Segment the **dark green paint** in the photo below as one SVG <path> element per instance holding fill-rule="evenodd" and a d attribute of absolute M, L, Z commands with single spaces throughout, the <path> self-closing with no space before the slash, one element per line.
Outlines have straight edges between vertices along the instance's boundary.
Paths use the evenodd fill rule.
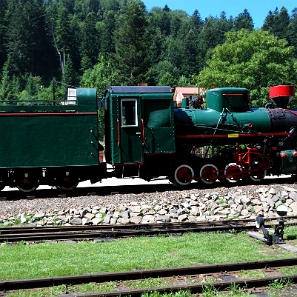
<path fill-rule="evenodd" d="M 206 103 L 208 108 L 221 112 L 225 108 L 232 112 L 245 112 L 250 109 L 249 104 L 249 90 L 244 88 L 219 88 L 215 89 L 211 89 L 206 92 Z M 240 96 L 235 96 L 238 94 Z"/>
<path fill-rule="evenodd" d="M 110 150 L 106 155 L 110 154 L 111 164 L 138 164 L 142 162 L 145 154 L 152 154 L 175 153 L 173 105 L 173 95 L 171 91 L 168 87 L 110 87 L 105 94 L 105 108 L 109 113 L 108 127 L 106 127 L 106 133 L 111 145 Z M 128 99 L 137 102 L 137 125 L 133 126 L 124 126 L 122 122 L 121 102 Z"/>
<path fill-rule="evenodd" d="M 15 106 L 0 106 L 0 123 L 1 135 L 0 158 L 0 168 L 46 167 L 85 166 L 94 165 L 98 164 L 98 137 L 96 103 L 96 91 L 92 89 L 77 89 L 77 105 L 37 105 Z"/>

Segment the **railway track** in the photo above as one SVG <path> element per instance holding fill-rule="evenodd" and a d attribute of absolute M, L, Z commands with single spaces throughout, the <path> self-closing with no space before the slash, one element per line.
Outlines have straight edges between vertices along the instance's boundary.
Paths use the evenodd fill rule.
<path fill-rule="evenodd" d="M 226 263 L 222 264 L 194 266 L 171 268 L 147 270 L 139 270 L 98 274 L 94 274 L 70 276 L 16 280 L 0 281 L 0 293 L 4 294 L 14 290 L 43 288 L 64 285 L 67 287 L 90 282 L 95 283 L 115 282 L 120 285 L 123 282 L 129 280 L 133 281 L 157 278 L 170 278 L 172 285 L 164 287 L 139 289 L 135 290 L 125 289 L 126 290 L 119 289 L 112 292 L 81 294 L 74 294 L 69 291 L 65 292 L 65 296 L 87 296 L 91 297 L 96 296 L 140 296 L 144 293 L 153 291 L 164 292 L 175 292 L 181 290 L 189 290 L 193 293 L 201 293 L 206 286 L 211 286 L 219 290 L 228 290 L 232 284 L 246 289 L 252 292 L 260 292 L 271 283 L 275 281 L 288 280 L 293 283 L 297 283 L 297 275 L 282 275 L 277 269 L 281 267 L 290 267 L 297 266 L 297 257 L 281 259 L 244 262 Z M 262 270 L 266 277 L 260 278 L 244 279 L 238 278 L 238 272 L 245 270 Z M 215 280 L 210 282 L 210 279 Z"/>
<path fill-rule="evenodd" d="M 112 238 L 120 238 L 138 236 L 148 236 L 172 234 L 182 234 L 188 232 L 214 232 L 218 231 L 225 232 L 230 232 L 251 231 L 256 229 L 255 220 L 251 219 L 244 219 L 240 220 L 208 221 L 196 223 L 174 223 L 154 224 L 132 225 L 134 224 L 124 225 L 99 225 L 69 226 L 55 226 L 33 227 L 12 227 L 0 228 L 0 242 L 10 243 L 14 243 L 22 241 L 31 242 L 36 242 L 52 240 L 101 240 L 101 241 Z M 265 226 L 268 228 L 272 228 L 277 222 L 277 218 L 265 218 Z M 289 225 L 297 225 L 297 216 L 288 216 L 284 218 Z"/>

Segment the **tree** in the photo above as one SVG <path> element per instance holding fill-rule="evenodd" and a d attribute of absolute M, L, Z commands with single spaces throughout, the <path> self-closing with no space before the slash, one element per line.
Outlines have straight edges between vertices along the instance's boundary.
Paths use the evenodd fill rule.
<path fill-rule="evenodd" d="M 27 83 L 25 89 L 27 92 L 28 96 L 29 97 L 25 99 L 35 99 L 35 101 L 38 97 L 38 92 L 39 90 L 41 85 L 41 81 L 40 77 L 35 77 L 30 74 L 27 79 Z"/>
<path fill-rule="evenodd" d="M 64 88 L 65 93 L 67 89 L 69 87 L 76 87 L 78 83 L 78 77 L 74 69 L 73 65 L 72 60 L 69 54 L 66 57 L 64 71 L 62 77 L 62 89 Z"/>
<path fill-rule="evenodd" d="M 118 28 L 115 32 L 115 42 L 116 52 L 114 56 L 114 64 L 119 70 L 123 84 L 133 85 L 144 82 L 145 74 L 148 70 L 147 51 L 149 44 L 150 37 L 147 29 L 146 12 L 144 4 L 139 0 L 129 0 L 123 14 L 119 18 Z"/>
<path fill-rule="evenodd" d="M 58 14 L 57 19 L 54 30 L 54 41 L 56 48 L 57 52 L 59 56 L 61 71 L 63 74 L 66 61 L 66 55 L 70 53 L 71 52 L 73 36 L 72 32 L 70 15 L 69 14 L 65 6 L 63 6 L 62 2 L 58 2 Z M 69 1 L 68 5 L 72 4 Z"/>
<path fill-rule="evenodd" d="M 227 19 L 226 14 L 224 11 L 221 14 L 219 19 L 215 22 L 215 26 L 217 34 L 216 40 L 216 44 L 220 44 L 224 42 L 226 40 L 225 35 L 225 33 L 231 31 L 233 27 L 233 19 L 231 18 Z"/>
<path fill-rule="evenodd" d="M 237 31 L 241 29 L 244 29 L 253 30 L 254 28 L 253 20 L 249 13 L 247 9 L 244 9 L 243 13 L 241 13 L 235 18 L 234 23 L 234 29 Z"/>
<path fill-rule="evenodd" d="M 198 31 L 200 31 L 202 28 L 204 23 L 198 10 L 196 9 L 193 14 L 190 18 L 191 24 L 192 22 L 193 28 L 194 28 Z"/>
<path fill-rule="evenodd" d="M 26 0 L 10 0 L 9 3 L 6 15 L 7 20 L 6 41 L 5 47 L 6 45 L 7 54 L 10 56 L 13 67 L 13 74 L 20 76 L 26 73 L 32 73 L 33 75 L 48 76 L 52 74 L 51 71 L 53 47 L 48 35 L 48 29 L 45 6 L 43 0 L 34 0 L 30 1 Z"/>
<path fill-rule="evenodd" d="M 289 46 L 286 40 L 277 38 L 273 35 L 266 31 L 259 30 L 251 32 L 248 30 L 243 29 L 237 32 L 230 32 L 226 34 L 227 41 L 222 45 L 218 45 L 214 50 L 211 59 L 207 60 L 207 65 L 196 78 L 196 85 L 206 88 L 221 87 L 245 87 L 251 90 L 251 98 L 254 105 L 262 105 L 266 102 L 269 86 L 280 84 L 297 84 L 296 74 L 296 66 L 293 59 L 293 48 Z"/>
<path fill-rule="evenodd" d="M 218 44 L 217 39 L 217 25 L 216 27 L 217 18 L 212 17 L 208 17 L 205 21 L 203 28 L 200 32 L 198 37 L 199 43 L 197 44 L 199 55 L 200 56 L 198 62 L 197 67 L 198 73 L 202 70 L 205 64 L 206 59 L 207 61 L 207 56 L 210 51 Z"/>
<path fill-rule="evenodd" d="M 92 67 L 95 63 L 97 61 L 98 53 L 98 49 L 99 45 L 98 40 L 98 33 L 96 29 L 96 23 L 95 16 L 93 12 L 90 12 L 87 16 L 85 20 L 82 25 L 81 36 L 80 49 L 80 53 L 83 58 L 87 61 L 88 67 Z M 83 68 L 87 69 L 87 65 Z"/>
<path fill-rule="evenodd" d="M 2 68 L 5 62 L 7 57 L 6 56 L 5 41 L 5 37 L 7 24 L 7 20 L 5 17 L 5 13 L 7 9 L 8 5 L 7 0 L 3 0 L 1 1 L 0 10 L 0 69 Z"/>
<path fill-rule="evenodd" d="M 158 85 L 161 86 L 172 86 L 170 87 L 175 88 L 177 85 L 177 81 L 176 77 L 174 77 L 171 73 L 167 72 L 161 77 L 161 79 L 159 81 Z"/>
<path fill-rule="evenodd" d="M 115 48 L 114 39 L 113 37 L 115 29 L 117 17 L 116 12 L 112 10 L 109 10 L 105 15 L 105 17 L 103 21 L 99 22 L 96 24 L 96 28 L 98 32 L 98 42 L 100 47 L 99 49 L 100 55 L 104 55 L 106 57 L 110 54 L 115 52 Z"/>
<path fill-rule="evenodd" d="M 199 54 L 196 42 L 196 37 L 193 30 L 190 30 L 186 36 L 183 45 L 184 45 L 183 52 L 183 56 L 181 62 L 181 66 L 182 70 L 181 73 L 186 76 L 189 77 L 193 74 L 197 74 L 197 66 L 198 62 L 197 57 L 199 57 Z"/>
<path fill-rule="evenodd" d="M 80 16 L 80 19 L 85 19 L 88 14 L 93 12 L 96 15 L 99 11 L 101 5 L 100 0 L 77 0 L 76 2 L 75 0 L 74 7 L 75 13 Z"/>
<path fill-rule="evenodd" d="M 148 16 L 148 22 L 150 22 L 155 28 L 159 28 L 161 30 L 162 36 L 166 36 L 170 35 L 170 16 L 169 14 L 170 10 L 158 8 L 159 7 L 154 7 L 150 12 Z"/>
<path fill-rule="evenodd" d="M 166 78 L 167 82 L 174 77 L 174 81 L 171 81 L 169 85 L 171 85 L 176 84 L 176 80 L 179 76 L 179 69 L 175 66 L 169 61 L 168 60 L 164 60 L 152 66 L 149 70 L 147 74 L 147 80 L 150 85 L 162 85 L 161 81 L 165 82 L 164 81 L 164 77 Z"/>
<path fill-rule="evenodd" d="M 186 87 L 190 87 L 192 86 L 192 82 L 186 77 L 182 75 L 179 79 L 177 83 L 177 86 Z"/>
<path fill-rule="evenodd" d="M 80 84 L 82 87 L 90 88 L 96 88 L 98 93 L 100 94 L 101 93 L 105 90 L 107 86 L 112 85 L 116 85 L 120 83 L 117 79 L 118 77 L 118 73 L 116 69 L 111 65 L 110 61 L 107 61 L 104 56 L 100 56 L 99 60 L 94 66 L 92 69 L 87 69 L 84 73 L 81 79 Z"/>
<path fill-rule="evenodd" d="M 177 38 L 168 37 L 165 42 L 164 44 L 165 46 L 163 60 L 167 60 L 168 61 L 177 68 L 179 68 L 179 70 L 182 63 L 183 63 L 184 49 L 184 45 L 182 40 Z"/>
<path fill-rule="evenodd" d="M 292 17 L 291 15 L 290 23 L 288 27 L 288 40 L 290 45 L 293 46 L 294 46 L 294 51 L 293 49 L 294 55 L 294 57 L 297 58 L 297 8 L 295 8 L 292 12 Z"/>
<path fill-rule="evenodd" d="M 13 102 L 11 101 L 17 100 L 17 96 L 19 91 L 19 83 L 18 78 L 14 75 L 11 74 L 11 62 L 12 60 L 10 56 L 9 56 L 3 67 L 1 76 L 2 78 L 0 84 L 0 101 Z"/>
<path fill-rule="evenodd" d="M 269 11 L 268 15 L 265 19 L 262 29 L 270 32 L 277 36 L 279 38 L 287 38 L 288 36 L 288 27 L 290 22 L 290 18 L 288 12 L 286 8 L 282 7 L 280 13 L 277 7 L 274 12 Z"/>
<path fill-rule="evenodd" d="M 170 32 L 172 36 L 176 36 L 180 28 L 182 21 L 180 17 L 176 14 L 171 18 L 170 23 Z"/>

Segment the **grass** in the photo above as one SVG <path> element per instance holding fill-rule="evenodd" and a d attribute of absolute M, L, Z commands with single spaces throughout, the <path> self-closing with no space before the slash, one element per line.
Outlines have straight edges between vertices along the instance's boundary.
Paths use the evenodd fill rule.
<path fill-rule="evenodd" d="M 149 269 L 207 264 L 212 264 L 292 257 L 292 253 L 279 249 L 274 249 L 252 239 L 243 233 L 238 234 L 216 233 L 191 233 L 178 237 L 167 236 L 157 237 L 148 237 L 132 238 L 107 242 L 79 242 L 75 244 L 65 243 L 44 243 L 32 245 L 26 245 L 22 243 L 15 245 L 0 245 L 0 280 L 5 280 L 85 274 L 122 271 L 140 269 Z M 23 297 L 58 296 L 65 292 L 65 286 L 60 286 L 52 288 L 30 291 L 19 291 L 7 296 Z M 73 291 L 85 293 L 87 292 L 114 291 L 116 283 L 106 283 L 104 284 L 86 284 L 66 289 Z M 153 287 L 167 285 L 166 283 L 151 279 L 134 282 L 125 282 L 121 285 L 133 288 Z M 204 295 L 207 296 L 225 296 L 216 291 L 215 295 Z M 246 294 L 241 291 L 235 294 Z M 231 295 L 241 297 L 247 295 Z"/>
<path fill-rule="evenodd" d="M 285 226 L 284 233 L 285 231 L 284 238 L 288 240 L 292 240 L 297 239 L 297 228 L 296 226 L 292 226 L 288 225 L 289 226 Z"/>

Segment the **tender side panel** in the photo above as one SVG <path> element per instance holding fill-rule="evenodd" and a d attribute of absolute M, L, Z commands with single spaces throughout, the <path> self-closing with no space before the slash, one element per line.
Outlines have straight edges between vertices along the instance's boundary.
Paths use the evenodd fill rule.
<path fill-rule="evenodd" d="M 96 101 L 97 99 L 96 90 L 92 89 L 77 89 L 75 98 L 70 98 L 73 100 L 50 100 L 46 102 L 32 101 L 29 100 L 25 101 L 15 102 L 16 105 L 9 105 L 9 101 L 0 107 L 0 131 L 1 135 L 0 156 L 0 168 L 8 168 L 37 167 L 41 168 L 48 167 L 81 166 L 98 165 L 98 119 Z"/>
<path fill-rule="evenodd" d="M 17 113 L 9 116 L 0 114 L 0 127 L 1 135 L 0 158 L 0 168 L 32 167 L 71 166 L 85 166 L 98 164 L 98 144 L 96 136 L 97 128 L 97 112 L 89 113 L 67 113 L 59 115 L 43 114 L 34 114 L 26 115 Z"/>

